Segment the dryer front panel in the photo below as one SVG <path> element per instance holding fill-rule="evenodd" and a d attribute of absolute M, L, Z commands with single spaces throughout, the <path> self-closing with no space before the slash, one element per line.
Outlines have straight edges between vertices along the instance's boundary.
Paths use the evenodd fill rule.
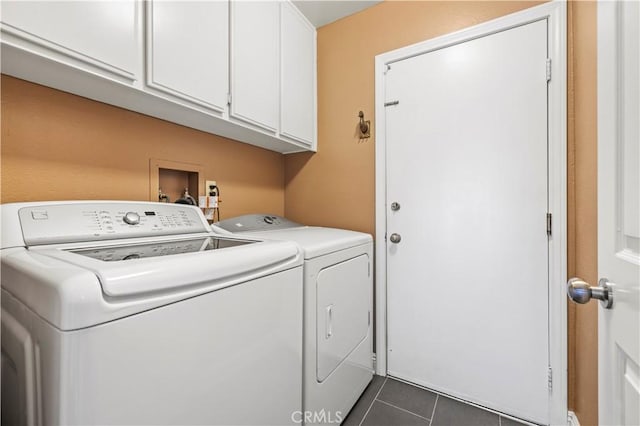
<path fill-rule="evenodd" d="M 367 254 L 361 255 L 323 269 L 318 273 L 316 282 L 317 300 L 316 324 L 317 354 L 317 382 L 323 382 L 349 355 L 367 336 L 370 325 L 370 314 L 369 307 L 371 287 L 370 269 L 370 259 Z"/>

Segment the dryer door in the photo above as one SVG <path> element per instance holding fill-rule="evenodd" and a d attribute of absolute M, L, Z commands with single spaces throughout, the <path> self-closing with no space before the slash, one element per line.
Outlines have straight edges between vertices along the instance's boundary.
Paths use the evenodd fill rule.
<path fill-rule="evenodd" d="M 328 267 L 319 272 L 316 283 L 317 297 L 317 379 L 320 383 L 325 380 L 366 337 L 370 326 L 370 317 L 369 306 L 371 287 L 371 279 L 369 275 L 369 256 L 365 254 L 359 256 Z"/>

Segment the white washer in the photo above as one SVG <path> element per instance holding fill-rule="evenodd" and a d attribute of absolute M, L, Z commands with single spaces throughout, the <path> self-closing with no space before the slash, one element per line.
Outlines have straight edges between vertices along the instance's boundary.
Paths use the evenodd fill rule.
<path fill-rule="evenodd" d="M 246 215 L 218 222 L 212 228 L 219 233 L 232 232 L 239 235 L 286 241 L 294 241 L 304 250 L 304 357 L 303 396 L 304 422 L 308 424 L 317 423 L 336 423 L 346 416 L 373 377 L 372 317 L 373 281 L 372 253 L 373 249 L 372 237 L 368 234 L 340 229 L 304 226 L 275 215 Z"/>
<path fill-rule="evenodd" d="M 293 414 L 301 410 L 302 332 L 302 256 L 295 243 L 265 242 L 214 235 L 199 209 L 185 205 L 154 203 L 85 201 L 2 204 L 1 284 L 2 288 L 2 424 L 45 424 L 49 425 L 96 424 L 294 424 Z"/>

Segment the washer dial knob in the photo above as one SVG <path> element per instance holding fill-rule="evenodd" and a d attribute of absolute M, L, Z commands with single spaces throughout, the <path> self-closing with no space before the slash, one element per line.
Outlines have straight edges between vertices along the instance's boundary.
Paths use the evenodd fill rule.
<path fill-rule="evenodd" d="M 124 222 L 130 225 L 136 225 L 140 223 L 140 217 L 138 213 L 134 212 L 128 212 L 124 215 L 123 220 Z"/>

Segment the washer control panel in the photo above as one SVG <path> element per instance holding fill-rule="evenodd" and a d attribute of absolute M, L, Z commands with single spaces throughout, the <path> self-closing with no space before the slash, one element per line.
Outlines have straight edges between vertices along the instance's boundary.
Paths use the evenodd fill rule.
<path fill-rule="evenodd" d="M 301 227 L 302 225 L 280 216 L 268 214 L 250 214 L 225 220 L 215 223 L 215 225 L 229 232 L 250 232 L 263 231 Z"/>
<path fill-rule="evenodd" d="M 209 227 L 202 213 L 198 208 L 181 204 L 151 203 L 111 202 L 107 203 L 90 203 L 46 204 L 22 208 L 18 212 L 23 233 L 24 240 L 27 245 L 37 245 L 139 237 L 209 232 Z"/>

